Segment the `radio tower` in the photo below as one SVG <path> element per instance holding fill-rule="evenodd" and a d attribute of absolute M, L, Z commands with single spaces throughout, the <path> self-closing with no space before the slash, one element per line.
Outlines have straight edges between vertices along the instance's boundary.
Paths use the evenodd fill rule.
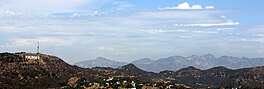
<path fill-rule="evenodd" d="M 39 39 L 38 37 L 37 48 L 37 54 L 39 54 Z"/>

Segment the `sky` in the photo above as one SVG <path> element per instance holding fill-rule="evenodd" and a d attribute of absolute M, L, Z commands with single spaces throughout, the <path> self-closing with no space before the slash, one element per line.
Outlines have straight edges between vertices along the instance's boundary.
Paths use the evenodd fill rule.
<path fill-rule="evenodd" d="M 55 55 L 61 58 L 65 61 L 71 64 L 81 61 L 93 59 L 97 57 L 104 57 L 113 60 L 127 62 L 143 58 L 150 58 L 154 60 L 161 58 L 178 55 L 183 56 L 199 55 L 208 54 L 212 54 L 218 57 L 226 55 L 241 57 L 264 57 L 264 11 L 263 0 L 0 0 L 0 52 L 29 52 L 36 53 L 38 39 L 40 43 L 40 52 L 46 54 Z"/>

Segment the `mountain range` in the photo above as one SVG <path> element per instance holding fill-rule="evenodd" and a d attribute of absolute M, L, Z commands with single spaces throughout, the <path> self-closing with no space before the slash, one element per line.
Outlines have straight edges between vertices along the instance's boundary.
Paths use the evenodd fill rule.
<path fill-rule="evenodd" d="M 193 55 L 188 57 L 178 56 L 171 56 L 166 58 L 162 58 L 157 60 L 153 60 L 149 58 L 145 58 L 130 62 L 133 64 L 142 69 L 147 71 L 158 72 L 166 70 L 170 70 L 173 71 L 190 66 L 193 66 L 200 69 L 208 69 L 214 67 L 220 66 L 224 66 L 231 69 L 248 68 L 246 67 L 262 66 L 264 63 L 264 58 L 253 58 L 241 57 L 243 58 L 238 57 L 228 56 L 224 56 L 218 57 L 218 58 L 211 54 L 207 54 L 199 56 L 197 55 Z M 74 65 L 85 68 L 100 67 L 108 67 L 115 68 L 123 66 L 130 63 L 128 63 L 115 61 L 100 57 L 98 57 L 97 59 L 79 62 Z"/>
<path fill-rule="evenodd" d="M 150 87 L 155 88 L 166 88 L 172 86 L 176 89 L 197 88 L 222 88 L 220 87 L 229 88 L 247 88 L 245 89 L 254 88 L 264 88 L 264 66 L 252 67 L 248 68 L 236 69 L 229 69 L 223 66 L 214 67 L 209 69 L 203 70 L 196 68 L 192 66 L 186 67 L 176 71 L 162 71 L 158 73 L 150 72 L 140 69 L 136 65 L 132 64 L 128 64 L 118 68 L 103 67 L 83 68 L 71 65 L 65 62 L 61 59 L 55 56 L 40 54 L 41 58 L 36 60 L 30 59 L 26 59 L 16 54 L 10 53 L 0 53 L 0 89 L 29 89 L 66 88 L 66 89 L 73 88 L 83 89 L 87 88 L 90 89 L 107 88 L 111 88 L 132 87 L 127 83 L 130 83 L 138 88 Z M 147 58 L 142 60 L 148 60 Z"/>
<path fill-rule="evenodd" d="M 97 58 L 93 60 L 89 60 L 76 63 L 74 64 L 80 67 L 86 68 L 101 67 L 106 67 L 117 68 L 121 66 L 128 64 L 124 62 L 119 62 L 111 60 L 101 57 L 97 57 Z"/>

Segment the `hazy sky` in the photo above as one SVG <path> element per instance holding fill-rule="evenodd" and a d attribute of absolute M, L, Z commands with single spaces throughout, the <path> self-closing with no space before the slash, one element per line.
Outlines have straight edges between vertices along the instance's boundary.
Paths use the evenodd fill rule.
<path fill-rule="evenodd" d="M 0 0 L 0 52 L 17 52 L 21 51 L 30 52 L 36 52 L 36 48 L 37 40 L 40 39 L 40 52 L 58 56 L 62 58 L 67 62 L 72 63 L 95 58 L 99 56 L 105 57 L 109 59 L 128 62 L 146 57 L 154 59 L 177 55 L 186 56 L 207 54 L 209 53 L 217 56 L 228 55 L 242 57 L 264 57 L 264 4 L 264 0 Z"/>

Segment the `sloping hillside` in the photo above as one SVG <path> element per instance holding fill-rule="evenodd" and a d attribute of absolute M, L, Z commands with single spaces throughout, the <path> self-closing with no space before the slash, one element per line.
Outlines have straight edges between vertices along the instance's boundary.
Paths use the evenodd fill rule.
<path fill-rule="evenodd" d="M 185 86 L 184 89 L 188 86 L 195 88 L 209 88 L 207 87 L 216 88 L 224 87 L 231 88 L 264 88 L 264 66 L 233 70 L 222 66 L 216 67 L 209 69 L 205 70 L 201 70 L 192 66 L 181 69 L 177 71 L 163 71 L 159 73 L 149 72 L 140 69 L 133 64 L 129 64 L 124 66 L 117 69 L 107 67 L 83 68 L 78 67 L 74 66 L 68 64 L 58 57 L 42 54 L 42 58 L 37 60 L 27 59 L 24 58 L 12 53 L 0 53 L 0 88 L 9 88 L 13 89 L 15 88 L 30 89 L 35 88 L 35 89 L 58 88 L 131 88 L 135 87 L 139 88 L 147 86 L 150 86 L 158 88 L 164 88 L 170 86 L 177 87 L 181 86 Z"/>

